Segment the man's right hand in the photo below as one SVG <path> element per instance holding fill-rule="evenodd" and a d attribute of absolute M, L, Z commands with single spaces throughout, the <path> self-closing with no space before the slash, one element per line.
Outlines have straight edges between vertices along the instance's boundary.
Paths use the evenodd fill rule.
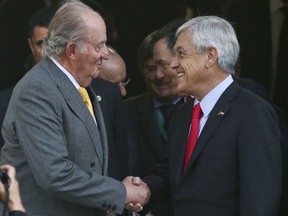
<path fill-rule="evenodd" d="M 136 212 L 143 210 L 143 206 L 148 203 L 151 194 L 150 190 L 147 185 L 147 184 L 142 181 L 139 177 L 127 176 L 123 181 L 123 185 L 124 183 L 127 192 L 126 203 L 126 208 L 131 211 Z"/>

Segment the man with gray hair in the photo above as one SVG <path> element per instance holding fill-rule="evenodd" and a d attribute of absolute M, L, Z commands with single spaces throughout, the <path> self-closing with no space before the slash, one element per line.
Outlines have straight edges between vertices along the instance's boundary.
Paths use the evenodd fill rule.
<path fill-rule="evenodd" d="M 155 169 L 154 175 L 144 178 L 151 191 L 151 200 L 162 198 L 170 191 L 172 215 L 223 216 L 277 216 L 281 194 L 282 177 L 281 138 L 276 115 L 271 105 L 251 92 L 242 88 L 234 81 L 232 77 L 239 52 L 239 46 L 233 27 L 224 19 L 213 16 L 199 16 L 188 21 L 177 30 L 177 40 L 174 48 L 178 58 L 172 63 L 172 67 L 176 69 L 179 79 L 178 90 L 196 97 L 177 109 L 172 118 L 169 129 L 169 158 Z"/>
<path fill-rule="evenodd" d="M 97 77 L 101 68 L 102 60 L 109 58 L 106 42 L 106 26 L 101 16 L 90 8 L 79 1 L 70 1 L 61 6 L 51 21 L 48 30 L 48 35 L 43 44 L 43 59 L 30 70 L 16 85 L 13 92 L 3 124 L 2 132 L 5 142 L 1 152 L 1 164 L 10 164 L 17 169 L 17 178 L 21 185 L 21 196 L 28 215 L 47 216 L 61 216 L 65 215 L 74 216 L 99 216 L 106 215 L 107 211 L 121 214 L 126 206 L 134 205 L 134 211 L 139 209 L 148 201 L 150 192 L 144 182 L 140 187 L 132 184 L 132 177 L 128 177 L 121 182 L 107 176 L 108 160 L 108 147 L 107 136 L 102 112 L 93 90 L 90 85 L 93 79 Z"/>

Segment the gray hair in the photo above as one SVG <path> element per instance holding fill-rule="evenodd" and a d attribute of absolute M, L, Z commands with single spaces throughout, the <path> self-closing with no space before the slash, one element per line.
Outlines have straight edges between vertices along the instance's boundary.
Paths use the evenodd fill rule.
<path fill-rule="evenodd" d="M 225 20 L 219 17 L 213 16 L 200 16 L 192 19 L 183 24 L 176 32 L 176 37 L 178 37 L 180 33 L 187 29 L 188 29 L 191 35 L 192 42 L 195 47 L 199 53 L 203 53 L 206 49 L 212 47 L 216 49 L 218 53 L 218 63 L 221 68 L 225 71 L 231 74 L 235 74 L 235 66 L 238 59 L 239 54 L 239 50 L 240 50 L 236 34 L 232 25 Z"/>
<path fill-rule="evenodd" d="M 84 4 L 79 1 L 71 1 L 62 5 L 56 13 L 51 22 L 48 29 L 48 35 L 47 39 L 43 43 L 42 52 L 43 56 L 50 56 L 55 58 L 59 60 L 61 56 L 65 51 L 66 45 L 69 43 L 73 43 L 79 48 L 81 53 L 85 53 L 87 51 L 85 45 L 84 47 L 84 42 L 87 41 L 87 28 L 85 24 L 85 21 L 82 16 L 90 10 L 96 13 L 91 8 Z"/>

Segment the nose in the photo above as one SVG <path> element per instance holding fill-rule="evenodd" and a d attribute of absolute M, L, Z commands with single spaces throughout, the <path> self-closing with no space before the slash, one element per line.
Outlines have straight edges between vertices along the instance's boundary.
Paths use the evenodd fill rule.
<path fill-rule="evenodd" d="M 107 44 L 105 44 L 102 49 L 102 54 L 101 52 L 102 59 L 108 60 L 109 58 L 109 51 L 106 45 Z"/>
<path fill-rule="evenodd" d="M 163 78 L 164 77 L 164 73 L 161 69 L 160 70 L 158 66 L 156 73 L 155 71 L 155 75 L 158 80 L 159 79 Z"/>
<path fill-rule="evenodd" d="M 178 58 L 174 58 L 176 59 L 172 60 L 170 65 L 172 69 L 177 69 L 179 66 L 180 65 L 179 62 Z"/>

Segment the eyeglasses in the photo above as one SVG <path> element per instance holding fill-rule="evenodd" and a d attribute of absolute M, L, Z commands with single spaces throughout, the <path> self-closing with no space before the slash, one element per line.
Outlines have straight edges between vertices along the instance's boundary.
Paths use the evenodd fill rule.
<path fill-rule="evenodd" d="M 130 83 L 131 79 L 132 78 L 127 77 L 129 78 L 125 78 L 125 80 L 120 82 L 121 86 L 125 87 Z"/>

